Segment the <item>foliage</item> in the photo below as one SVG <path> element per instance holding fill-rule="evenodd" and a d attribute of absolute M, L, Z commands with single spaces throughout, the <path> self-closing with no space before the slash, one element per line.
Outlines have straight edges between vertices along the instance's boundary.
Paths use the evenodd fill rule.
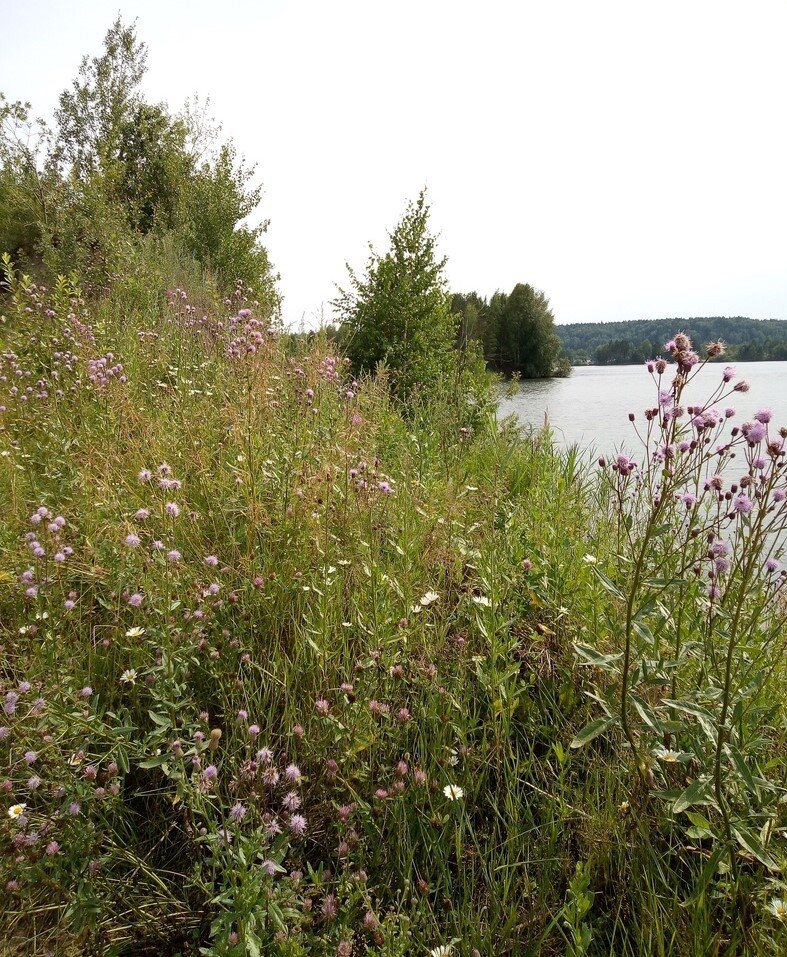
<path fill-rule="evenodd" d="M 475 292 L 467 294 L 455 294 L 452 299 L 452 310 L 460 316 L 460 337 L 462 341 L 476 340 L 482 343 L 484 354 L 491 367 L 507 374 L 515 374 L 528 378 L 546 378 L 555 375 L 566 375 L 570 371 L 565 358 L 560 354 L 561 344 L 555 330 L 554 318 L 545 295 L 528 284 L 518 283 L 510 294 L 496 292 L 488 301 Z"/>
<path fill-rule="evenodd" d="M 446 260 L 437 257 L 435 237 L 429 232 L 429 207 L 426 202 L 425 191 L 421 191 L 416 201 L 408 203 L 404 214 L 390 235 L 390 248 L 384 255 L 371 251 L 364 277 L 359 277 L 349 266 L 350 290 L 340 290 L 334 305 L 343 324 L 343 342 L 356 372 L 372 371 L 380 364 L 389 370 L 395 394 L 408 401 L 417 389 L 435 389 L 441 375 L 452 360 L 456 321 L 449 308 L 449 299 L 443 272 Z"/>
<path fill-rule="evenodd" d="M 597 364 L 638 364 L 654 358 L 661 352 L 661 344 L 672 336 L 676 328 L 684 329 L 695 342 L 725 341 L 728 359 L 743 361 L 780 360 L 787 358 L 787 320 L 759 320 L 742 317 L 729 318 L 723 317 L 699 318 L 695 317 L 686 319 L 634 320 L 619 322 L 561 324 L 555 328 L 565 350 L 574 364 L 584 364 L 591 361 Z"/>
<path fill-rule="evenodd" d="M 626 551 L 626 521 L 616 524 L 615 483 L 598 485 L 575 455 L 555 452 L 547 436 L 524 436 L 479 406 L 421 396 L 405 420 L 391 399 L 384 372 L 356 379 L 325 338 L 280 339 L 242 286 L 235 287 L 230 318 L 209 286 L 161 297 L 157 272 L 118 278 L 106 298 L 86 304 L 73 278 L 46 287 L 16 279 L 2 324 L 0 497 L 3 813 L 0 827 L 4 939 L 74 953 L 400 955 L 782 953 L 786 934 L 770 896 L 782 893 L 773 865 L 781 857 L 780 816 L 763 838 L 758 834 L 785 739 L 774 709 L 779 690 L 759 681 L 751 709 L 739 715 L 727 746 L 739 747 L 739 720 L 750 748 L 736 777 L 725 748 L 723 793 L 733 802 L 737 829 L 750 849 L 738 857 L 737 895 L 714 843 L 728 847 L 717 811 L 667 809 L 643 781 L 630 748 L 601 733 L 585 748 L 569 748 L 594 714 L 598 699 L 613 703 L 602 664 L 622 660 L 608 621 L 621 621 L 618 597 L 593 583 Z M 691 784 L 695 763 L 652 764 L 659 789 Z M 744 766 L 761 796 L 751 798 L 751 822 L 740 829 Z M 680 726 L 699 762 L 704 723 L 691 715 Z M 656 720 L 675 720 L 647 686 L 634 688 Z M 750 628 L 736 640 L 740 654 L 763 658 Z M 686 707 L 694 686 L 687 675 L 670 698 Z M 633 736 L 642 757 L 651 733 L 637 716 Z M 571 645 L 583 646 L 594 667 L 576 666 Z M 780 655 L 772 662 L 768 681 L 784 683 Z M 648 610 L 642 626 L 661 639 L 657 617 Z M 687 660 L 699 661 L 691 618 Z"/>
<path fill-rule="evenodd" d="M 17 255 L 40 256 L 53 271 L 77 271 L 90 292 L 101 291 L 118 276 L 127 274 L 143 236 L 152 235 L 162 242 L 175 241 L 207 272 L 214 274 L 225 292 L 231 292 L 237 278 L 252 287 L 270 314 L 279 309 L 274 276 L 262 239 L 267 223 L 254 227 L 247 222 L 258 206 L 262 190 L 253 184 L 254 170 L 240 161 L 231 142 L 216 143 L 217 131 L 192 109 L 174 118 L 162 104 L 147 103 L 141 91 L 148 55 L 133 26 L 116 19 L 105 37 L 103 54 L 83 59 L 77 78 L 60 96 L 54 135 L 42 128 L 31 142 L 29 105 L 0 103 L 0 245 Z"/>

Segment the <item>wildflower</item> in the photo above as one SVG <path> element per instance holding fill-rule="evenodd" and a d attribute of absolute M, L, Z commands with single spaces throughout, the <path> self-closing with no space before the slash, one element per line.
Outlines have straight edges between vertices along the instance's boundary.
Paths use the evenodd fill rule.
<path fill-rule="evenodd" d="M 327 716 L 330 711 L 330 704 L 328 700 L 324 699 L 318 699 L 315 703 L 315 709 L 318 715 L 323 716 Z"/>
<path fill-rule="evenodd" d="M 239 823 L 243 820 L 247 812 L 247 808 L 240 802 L 236 802 L 230 810 L 230 817 L 234 822 Z"/>
<path fill-rule="evenodd" d="M 289 764 L 286 768 L 284 773 L 285 775 L 285 779 L 291 782 L 296 783 L 300 781 L 302 777 L 300 769 L 294 764 Z"/>
<path fill-rule="evenodd" d="M 134 593 L 129 596 L 128 600 L 128 604 L 133 607 L 140 607 L 143 602 L 143 596 L 139 593 Z"/>
<path fill-rule="evenodd" d="M 25 762 L 29 765 L 34 764 L 38 758 L 38 754 L 34 751 L 30 750 L 24 753 L 24 758 Z"/>
<path fill-rule="evenodd" d="M 70 816 L 78 816 L 81 810 L 81 805 L 77 802 L 73 802 L 69 805 L 68 812 Z"/>
<path fill-rule="evenodd" d="M 166 511 L 169 516 L 174 517 L 178 517 L 180 513 L 180 508 L 176 502 L 168 502 L 165 506 Z"/>
<path fill-rule="evenodd" d="M 85 699 L 91 697 L 93 693 L 92 687 L 88 686 L 84 686 L 79 693 L 78 697 Z"/>
<path fill-rule="evenodd" d="M 683 756 L 681 752 L 676 751 L 672 749 L 662 747 L 658 747 L 653 752 L 654 756 L 659 760 L 665 763 L 678 763 Z"/>
<path fill-rule="evenodd" d="M 203 560 L 204 564 L 208 566 L 214 567 L 218 565 L 218 558 L 214 555 L 207 555 Z"/>
<path fill-rule="evenodd" d="M 134 626 L 126 631 L 126 637 L 131 638 L 139 638 L 145 634 L 145 629 L 138 626 Z"/>
<path fill-rule="evenodd" d="M 288 811 L 293 812 L 299 809 L 301 805 L 301 800 L 299 795 L 294 791 L 289 791 L 282 800 L 282 806 Z"/>
<path fill-rule="evenodd" d="M 753 504 L 752 500 L 742 492 L 733 500 L 732 511 L 746 516 L 752 510 Z"/>
<path fill-rule="evenodd" d="M 769 408 L 762 408 L 755 412 L 754 419 L 762 424 L 766 424 L 770 422 L 773 416 L 773 410 Z"/>
<path fill-rule="evenodd" d="M 177 549 L 173 549 L 167 552 L 167 559 L 173 563 L 177 563 L 181 558 L 181 554 Z"/>
<path fill-rule="evenodd" d="M 135 534 L 128 534 L 125 539 L 125 543 L 128 547 L 133 548 L 137 548 L 141 543 L 140 537 Z"/>
<path fill-rule="evenodd" d="M 472 601 L 476 604 L 480 606 L 487 607 L 491 607 L 491 601 L 487 596 L 483 595 L 472 595 Z"/>
<path fill-rule="evenodd" d="M 273 876 L 281 869 L 272 859 L 268 859 L 263 861 L 261 866 L 263 870 L 269 876 Z"/>
<path fill-rule="evenodd" d="M 135 514 L 135 518 L 139 521 L 144 521 L 149 517 L 150 513 L 148 509 L 144 508 L 139 508 Z"/>
<path fill-rule="evenodd" d="M 260 732 L 259 726 L 255 724 L 251 724 L 248 729 L 248 732 L 251 737 L 256 737 Z"/>
<path fill-rule="evenodd" d="M 582 560 L 586 563 L 592 565 L 597 564 L 597 558 L 593 555 L 588 553 L 584 555 Z"/>
<path fill-rule="evenodd" d="M 781 920 L 787 919 L 787 903 L 783 900 L 779 898 L 773 898 L 770 902 L 768 909 L 771 914 Z"/>
<path fill-rule="evenodd" d="M 45 847 L 45 852 L 47 856 L 53 856 L 57 854 L 60 850 L 60 846 L 57 841 L 52 841 Z"/>
<path fill-rule="evenodd" d="M 42 782 L 41 778 L 36 775 L 31 776 L 27 782 L 27 786 L 28 790 L 32 791 L 37 790 L 40 786 Z"/>
<path fill-rule="evenodd" d="M 456 785 L 450 784 L 443 787 L 443 792 L 447 799 L 454 801 L 464 797 L 464 792 L 462 788 Z"/>
<path fill-rule="evenodd" d="M 206 781 L 212 781 L 216 779 L 218 774 L 217 768 L 213 765 L 208 765 L 203 772 L 203 776 Z"/>
<path fill-rule="evenodd" d="M 775 572 L 779 570 L 781 566 L 778 560 L 772 557 L 770 557 L 766 560 L 765 565 L 766 569 L 770 572 Z"/>
<path fill-rule="evenodd" d="M 425 593 L 421 598 L 419 603 L 423 607 L 427 607 L 438 601 L 440 597 L 438 593 L 430 590 Z"/>
<path fill-rule="evenodd" d="M 124 684 L 129 684 L 134 685 L 136 681 L 137 675 L 136 669 L 127 669 L 121 674 L 120 678 L 120 682 Z"/>
<path fill-rule="evenodd" d="M 25 803 L 20 803 L 12 805 L 8 808 L 8 816 L 13 820 L 20 818 L 24 813 L 27 806 Z"/>
<path fill-rule="evenodd" d="M 307 827 L 307 820 L 303 815 L 295 814 L 289 818 L 289 826 L 294 835 L 302 836 L 306 833 Z"/>
<path fill-rule="evenodd" d="M 431 949 L 429 952 L 429 957 L 450 957 L 453 952 L 453 946 L 449 944 L 443 944 Z"/>

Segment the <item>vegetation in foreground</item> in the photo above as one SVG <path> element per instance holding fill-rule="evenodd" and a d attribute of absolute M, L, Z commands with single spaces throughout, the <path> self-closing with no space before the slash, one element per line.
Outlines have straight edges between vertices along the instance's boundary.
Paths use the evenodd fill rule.
<path fill-rule="evenodd" d="M 779 954 L 787 941 L 780 918 L 784 770 L 782 573 L 771 548 L 784 523 L 783 451 L 766 412 L 724 441 L 726 395 L 746 388 L 728 375 L 704 407 L 679 408 L 684 381 L 662 388 L 642 427 L 656 454 L 637 462 L 622 455 L 597 478 L 542 436 L 524 438 L 458 380 L 403 417 L 382 375 L 357 381 L 322 339 L 296 352 L 254 313 L 255 304 L 239 284 L 228 307 L 195 305 L 178 289 L 143 311 L 129 310 L 122 288 L 88 307 L 67 280 L 50 288 L 18 282 L 4 317 L 2 466 L 3 644 L 3 924 L 7 950 L 113 953 L 300 954 Z M 679 341 L 672 355 L 690 382 L 695 354 Z M 743 478 L 733 487 L 721 475 L 734 452 Z"/>
<path fill-rule="evenodd" d="M 750 422 L 736 424 L 734 397 L 747 389 L 713 344 L 702 359 L 681 333 L 642 372 L 653 377 L 653 406 L 633 417 L 633 451 L 590 465 L 496 418 L 492 392 L 472 350 L 452 350 L 446 293 L 421 197 L 345 299 L 351 361 L 325 337 L 287 337 L 278 330 L 276 285 L 258 235 L 241 224 L 250 194 L 230 151 L 195 164 L 189 123 L 152 111 L 135 93 L 141 54 L 132 30 L 114 25 L 103 58 L 86 62 L 73 94 L 61 98 L 60 130 L 42 166 L 5 135 L 0 163 L 0 200 L 30 237 L 34 281 L 5 260 L 0 359 L 0 739 L 2 947 L 8 954 L 307 955 L 779 955 L 787 949 L 785 862 L 784 582 L 780 553 L 787 519 L 784 438 L 764 406 Z M 380 355 L 364 320 L 382 315 L 391 338 Z M 4 122 L 25 116 L 6 104 Z"/>

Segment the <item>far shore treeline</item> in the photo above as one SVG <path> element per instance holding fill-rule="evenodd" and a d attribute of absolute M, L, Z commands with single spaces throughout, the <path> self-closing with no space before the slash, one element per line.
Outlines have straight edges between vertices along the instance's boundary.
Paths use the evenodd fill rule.
<path fill-rule="evenodd" d="M 745 317 L 692 317 L 595 323 L 574 323 L 555 327 L 564 351 L 572 365 L 625 365 L 642 363 L 663 352 L 665 342 L 672 338 L 676 329 L 684 330 L 695 342 L 706 343 L 721 340 L 726 344 L 726 360 L 750 361 L 787 360 L 787 320 L 774 319 L 762 320 Z"/>

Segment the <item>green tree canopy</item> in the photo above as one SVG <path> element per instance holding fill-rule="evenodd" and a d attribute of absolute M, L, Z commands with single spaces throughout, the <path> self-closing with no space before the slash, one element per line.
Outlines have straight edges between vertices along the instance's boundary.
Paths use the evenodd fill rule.
<path fill-rule="evenodd" d="M 457 316 L 450 311 L 450 298 L 444 276 L 445 258 L 438 257 L 435 236 L 429 231 L 429 209 L 423 189 L 417 199 L 408 203 L 404 214 L 390 235 L 390 247 L 383 256 L 372 249 L 364 276 L 359 276 L 348 266 L 350 285 L 349 290 L 339 289 L 339 297 L 333 302 L 343 325 L 343 335 L 349 357 L 357 371 L 372 370 L 382 362 L 391 370 L 395 393 L 407 400 L 416 390 L 432 388 L 450 359 L 456 338 Z"/>

